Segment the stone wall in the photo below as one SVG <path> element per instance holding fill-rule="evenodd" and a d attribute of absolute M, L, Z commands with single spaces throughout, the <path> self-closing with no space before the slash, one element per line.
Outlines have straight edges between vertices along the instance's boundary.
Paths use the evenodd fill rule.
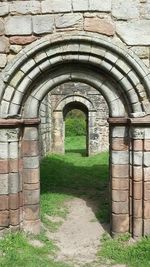
<path fill-rule="evenodd" d="M 51 119 L 52 121 L 51 114 L 51 103 L 49 95 L 47 95 L 42 102 L 40 106 L 39 114 L 41 119 L 41 123 L 39 129 L 40 135 L 39 133 L 40 141 L 39 143 L 40 147 L 40 155 L 43 156 L 47 154 L 47 153 L 51 151 Z"/>
<path fill-rule="evenodd" d="M 71 83 L 66 83 L 58 87 L 51 92 L 50 95 L 52 111 L 52 118 L 53 116 L 53 112 L 55 112 L 57 107 L 60 102 L 68 96 L 73 96 L 71 95 L 85 97 L 91 101 L 95 109 L 95 110 L 92 114 L 92 123 L 89 122 L 89 118 L 87 118 L 87 125 L 88 123 L 87 132 L 87 136 L 88 142 L 87 151 L 89 155 L 99 153 L 103 151 L 107 151 L 109 147 L 109 142 L 108 138 L 109 134 L 109 129 L 107 121 L 108 115 L 109 117 L 108 111 L 108 107 L 105 100 L 101 94 L 95 89 L 91 87 L 88 85 L 81 83 L 73 83 L 69 82 Z M 55 122 L 55 120 L 53 120 L 52 129 L 52 142 L 53 152 L 59 152 L 54 148 L 56 147 L 54 143 L 55 141 L 54 135 L 55 137 L 55 135 L 53 131 L 56 131 Z M 65 135 L 63 131 L 64 127 L 63 126 L 63 122 L 66 118 L 62 116 L 60 119 L 60 125 L 59 130 L 60 132 L 61 130 L 62 140 Z M 60 152 L 64 152 L 64 141 L 59 151 Z M 73 101 L 71 104 L 73 109 L 75 103 Z M 63 114 L 63 109 L 62 112 Z"/>
<path fill-rule="evenodd" d="M 36 1 L 4 1 L 0 3 L 0 51 L 1 55 L 0 65 L 0 69 L 3 69 L 7 64 L 23 47 L 45 35 L 50 35 L 51 33 L 67 31 L 67 32 L 78 31 L 95 32 L 106 36 L 116 43 L 126 47 L 135 52 L 149 68 L 150 64 L 150 0 L 104 0 L 106 1 L 98 0 L 50 0 L 40 1 Z"/>

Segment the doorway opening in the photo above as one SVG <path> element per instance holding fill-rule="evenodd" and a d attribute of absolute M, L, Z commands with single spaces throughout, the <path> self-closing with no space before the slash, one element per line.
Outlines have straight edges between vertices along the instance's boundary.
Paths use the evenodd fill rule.
<path fill-rule="evenodd" d="M 77 109 L 73 109 L 67 112 L 67 114 L 64 113 L 65 129 L 65 153 L 78 153 L 82 155 L 83 156 L 88 156 L 88 114 L 86 109 L 85 112 L 81 110 L 76 108 Z"/>

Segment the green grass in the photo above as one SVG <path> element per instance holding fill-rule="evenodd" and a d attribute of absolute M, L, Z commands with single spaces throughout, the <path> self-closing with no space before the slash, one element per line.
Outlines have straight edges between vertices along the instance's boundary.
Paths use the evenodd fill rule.
<path fill-rule="evenodd" d="M 96 213 L 97 218 L 102 222 L 109 222 L 109 211 L 108 188 L 108 153 L 102 153 L 98 155 L 89 157 L 85 157 L 85 146 L 86 140 L 84 136 L 79 137 L 66 137 L 66 149 L 67 153 L 64 155 L 49 155 L 42 160 L 41 165 L 41 211 L 43 221 L 46 214 L 56 216 L 64 217 L 67 213 L 64 203 L 71 198 L 75 196 L 81 197 L 89 199 L 97 200 L 98 204 L 98 210 Z"/>
<path fill-rule="evenodd" d="M 84 136 L 70 136 L 65 138 L 65 149 L 66 153 L 72 154 L 72 156 L 75 155 L 80 157 L 82 156 L 86 156 L 87 152 L 86 154 L 86 137 Z"/>
<path fill-rule="evenodd" d="M 150 237 L 148 238 L 144 238 L 140 240 L 135 243 L 130 244 L 128 241 L 130 237 L 131 236 L 127 235 L 121 236 L 115 239 L 110 238 L 106 235 L 105 234 L 102 240 L 101 248 L 99 253 L 100 261 L 106 262 L 108 258 L 112 263 L 125 264 L 129 267 L 150 267 Z"/>
<path fill-rule="evenodd" d="M 42 235 L 42 239 L 44 246 L 39 248 L 40 247 L 35 247 L 31 245 L 28 241 L 28 236 L 23 233 L 20 232 L 16 233 L 7 234 L 5 238 L 0 241 L 0 267 L 69 267 L 67 264 L 63 263 L 56 263 L 52 260 L 49 259 L 49 257 L 53 252 L 54 254 L 55 247 L 52 242 Z"/>

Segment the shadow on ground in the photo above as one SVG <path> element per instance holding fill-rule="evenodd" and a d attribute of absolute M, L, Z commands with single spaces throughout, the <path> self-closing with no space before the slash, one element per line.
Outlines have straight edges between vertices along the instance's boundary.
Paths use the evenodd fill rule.
<path fill-rule="evenodd" d="M 70 154 L 79 154 L 83 157 L 87 157 L 87 151 L 84 149 L 67 149 L 65 152 L 65 153 Z"/>
<path fill-rule="evenodd" d="M 109 193 L 108 164 L 103 164 L 102 161 L 97 158 L 91 157 L 90 158 L 86 157 L 86 150 L 68 150 L 65 156 L 59 155 L 51 155 L 44 158 L 41 163 L 41 194 L 58 193 L 81 198 L 85 200 L 87 206 L 91 207 L 96 217 L 100 222 L 105 230 L 109 231 Z M 77 157 L 77 161 L 71 160 L 75 155 L 75 153 Z M 77 154 L 80 154 L 80 158 L 79 158 Z M 80 161 L 81 156 L 82 156 L 82 160 Z M 93 163 L 90 162 L 93 161 Z"/>

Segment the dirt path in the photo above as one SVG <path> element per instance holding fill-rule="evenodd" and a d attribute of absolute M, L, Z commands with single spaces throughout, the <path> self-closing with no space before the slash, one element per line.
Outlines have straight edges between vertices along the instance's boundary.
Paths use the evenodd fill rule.
<path fill-rule="evenodd" d="M 79 198 L 75 198 L 68 202 L 68 206 L 69 212 L 67 218 L 59 229 L 56 233 L 49 233 L 49 238 L 55 241 L 60 250 L 59 251 L 57 256 L 57 260 L 62 261 L 75 263 L 75 266 L 81 266 L 90 263 L 94 262 L 96 259 L 96 254 L 100 243 L 100 239 L 105 231 L 102 226 L 98 221 L 95 216 L 94 211 L 93 213 L 92 208 L 87 206 L 87 202 L 84 200 Z"/>

